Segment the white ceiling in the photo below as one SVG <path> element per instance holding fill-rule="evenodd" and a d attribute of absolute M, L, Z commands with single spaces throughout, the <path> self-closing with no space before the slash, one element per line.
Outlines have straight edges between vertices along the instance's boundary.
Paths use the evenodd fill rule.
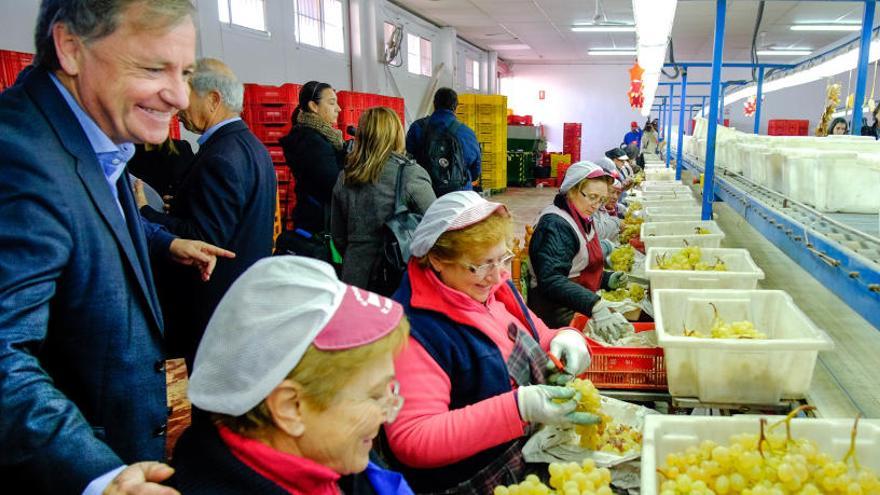
<path fill-rule="evenodd" d="M 597 0 L 392 0 L 398 4 L 438 25 L 454 27 L 462 38 L 483 49 L 492 50 L 495 44 L 501 58 L 514 63 L 627 63 L 634 57 L 597 57 L 586 54 L 589 49 L 606 48 L 635 48 L 635 33 L 576 33 L 571 31 L 572 24 L 593 22 Z M 767 0 L 765 6 L 757 48 L 803 48 L 818 50 L 831 44 L 852 38 L 857 33 L 792 31 L 788 28 L 794 23 L 843 21 L 861 23 L 863 3 L 852 1 L 807 1 Z M 716 2 L 679 0 L 672 35 L 677 60 L 711 60 Z M 724 51 L 724 60 L 745 61 L 749 59 L 751 40 L 759 2 L 754 0 L 729 0 L 728 5 Z M 603 8 L 599 10 L 608 21 L 633 23 L 632 0 L 598 0 Z M 805 57 L 774 57 L 762 57 L 761 61 L 792 62 Z M 509 49 L 516 44 L 527 44 L 529 49 Z"/>

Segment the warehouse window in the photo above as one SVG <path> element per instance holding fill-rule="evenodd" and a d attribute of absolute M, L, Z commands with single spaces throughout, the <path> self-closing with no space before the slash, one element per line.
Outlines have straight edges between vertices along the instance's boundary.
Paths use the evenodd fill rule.
<path fill-rule="evenodd" d="M 344 53 L 344 29 L 342 0 L 294 0 L 297 21 L 296 38 L 299 43 L 320 47 L 339 53 Z"/>
<path fill-rule="evenodd" d="M 220 22 L 231 25 L 235 25 L 261 31 L 266 31 L 265 11 L 265 0 L 218 0 Z"/>
<path fill-rule="evenodd" d="M 407 34 L 408 58 L 408 71 L 414 74 L 418 74 L 430 77 L 432 74 L 432 45 L 431 41 L 413 34 Z"/>
<path fill-rule="evenodd" d="M 466 86 L 471 89 L 480 90 L 480 65 L 479 61 L 468 58 L 466 58 L 465 66 Z"/>

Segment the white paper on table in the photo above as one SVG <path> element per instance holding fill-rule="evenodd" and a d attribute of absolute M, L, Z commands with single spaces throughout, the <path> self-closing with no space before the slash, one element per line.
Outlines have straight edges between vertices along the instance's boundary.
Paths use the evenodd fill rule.
<path fill-rule="evenodd" d="M 588 458 L 593 459 L 598 467 L 609 467 L 640 458 L 640 451 L 631 451 L 621 455 L 605 452 L 587 450 L 578 445 L 578 436 L 571 427 L 566 428 L 554 425 L 545 425 L 534 434 L 526 443 L 522 451 L 526 462 L 541 462 L 545 463 L 558 462 L 580 462 Z M 638 431 L 642 431 L 646 415 L 659 413 L 645 407 L 602 396 L 601 401 L 601 408 L 604 413 L 612 418 L 615 423 L 629 426 Z"/>

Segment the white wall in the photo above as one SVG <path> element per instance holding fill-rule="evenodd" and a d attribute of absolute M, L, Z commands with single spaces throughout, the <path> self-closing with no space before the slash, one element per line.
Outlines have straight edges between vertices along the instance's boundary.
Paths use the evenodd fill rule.
<path fill-rule="evenodd" d="M 0 18 L 0 49 L 32 53 L 36 50 L 33 41 L 34 30 L 39 8 L 40 0 L 1 0 L 3 14 Z"/>
<path fill-rule="evenodd" d="M 594 161 L 603 156 L 605 151 L 619 145 L 628 131 L 631 121 L 645 122 L 639 112 L 630 108 L 626 95 L 629 85 L 628 65 L 524 65 L 517 64 L 512 67 L 513 76 L 501 79 L 501 93 L 508 96 L 508 106 L 517 115 L 532 115 L 536 124 L 544 124 L 550 151 L 562 151 L 563 122 L 579 122 L 583 124 L 581 158 Z M 545 91 L 544 101 L 538 99 L 540 89 Z"/>

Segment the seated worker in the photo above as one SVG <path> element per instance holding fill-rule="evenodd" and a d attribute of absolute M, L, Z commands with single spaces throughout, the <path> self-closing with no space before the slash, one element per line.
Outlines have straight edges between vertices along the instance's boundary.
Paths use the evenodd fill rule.
<path fill-rule="evenodd" d="M 827 131 L 827 135 L 845 135 L 849 134 L 848 129 L 848 125 L 846 119 L 840 117 L 833 119 L 829 126 Z"/>
<path fill-rule="evenodd" d="M 629 324 L 621 314 L 611 311 L 597 293 L 601 289 L 615 289 L 625 287 L 628 281 L 627 273 L 605 271 L 603 251 L 591 215 L 608 202 L 610 178 L 602 168 L 590 162 L 582 161 L 573 165 L 567 170 L 559 191 L 552 203 L 541 212 L 529 245 L 529 257 L 534 275 L 529 296 L 529 307 L 551 327 L 566 326 L 577 312 L 592 317 L 595 334 L 606 340 L 613 339 L 629 328 Z"/>
<path fill-rule="evenodd" d="M 473 191 L 457 191 L 441 196 L 430 206 L 414 234 L 408 270 L 394 298 L 402 304 L 412 327 L 409 344 L 394 362 L 406 401 L 396 421 L 385 427 L 393 467 L 400 469 L 417 494 L 436 493 L 486 495 L 497 485 L 520 482 L 526 473 L 521 448 L 537 424 L 594 424 L 599 418 L 590 414 L 573 412 L 577 404 L 570 388 L 543 384 L 549 381 L 561 384 L 584 371 L 591 361 L 583 336 L 573 329 L 551 330 L 526 307 L 510 279 L 512 221 L 505 205 L 486 201 Z M 566 365 L 563 376 L 545 376 L 548 369 L 548 349 Z"/>
<path fill-rule="evenodd" d="M 612 183 L 610 187 L 607 202 L 600 206 L 592 216 L 593 222 L 596 228 L 596 232 L 601 243 L 603 243 L 603 252 L 608 249 L 609 243 L 617 246 L 619 237 L 621 221 L 622 217 L 619 212 L 619 206 L 617 202 L 623 187 L 619 179 L 615 178 L 616 172 L 609 174 L 612 178 Z"/>
<path fill-rule="evenodd" d="M 277 256 L 258 261 L 236 280 L 216 309 L 198 349 L 188 394 L 194 406 L 211 414 L 212 421 L 195 422 L 178 440 L 173 458 L 174 474 L 168 483 L 186 495 L 240 494 L 283 495 L 293 494 L 324 495 L 352 494 L 405 495 L 413 493 L 400 475 L 380 468 L 368 460 L 372 445 L 383 423 L 393 421 L 403 401 L 398 392 L 393 359 L 406 342 L 409 326 L 399 303 L 338 281 L 332 266 L 318 260 L 291 256 Z"/>

